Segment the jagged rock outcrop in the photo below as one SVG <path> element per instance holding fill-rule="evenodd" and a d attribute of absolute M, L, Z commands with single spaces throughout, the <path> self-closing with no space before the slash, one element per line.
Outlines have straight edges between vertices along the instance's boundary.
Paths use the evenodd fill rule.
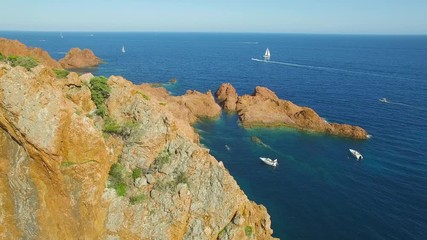
<path fill-rule="evenodd" d="M 98 65 L 102 62 L 100 58 L 96 57 L 94 53 L 89 49 L 84 49 L 82 50 L 78 48 L 72 48 L 66 55 L 65 57 L 59 60 L 59 62 L 63 68 L 71 69 L 74 68 L 81 68 L 97 66 Z"/>
<path fill-rule="evenodd" d="M 235 111 L 236 109 L 236 104 L 238 99 L 238 95 L 234 87 L 229 83 L 223 83 L 218 89 L 215 94 L 219 102 L 219 103 L 225 110 L 230 111 Z"/>
<path fill-rule="evenodd" d="M 57 79 L 51 70 L 41 65 L 28 71 L 21 67 L 13 67 L 0 63 L 0 152 L 0 237 L 12 239 L 167 239 L 246 239 L 248 232 L 244 229 L 251 229 L 251 237 L 255 239 L 271 239 L 270 219 L 265 208 L 250 201 L 221 163 L 211 156 L 208 150 L 199 145 L 197 135 L 188 122 L 191 118 L 169 110 L 179 107 L 183 111 L 187 111 L 195 117 L 216 116 L 210 109 L 215 107 L 212 94 L 208 93 L 189 92 L 181 97 L 171 97 L 162 89 L 156 89 L 146 85 L 136 86 L 121 77 L 110 77 L 108 81 L 111 91 L 106 103 L 109 118 L 120 126 L 120 132 L 110 134 L 102 131 L 107 121 L 93 114 L 94 105 L 91 101 L 91 93 L 88 87 L 89 75 L 80 76 L 72 73 L 65 79 Z M 113 163 L 119 164 L 120 174 L 109 174 Z M 120 188 L 111 187 L 116 180 L 113 176 L 120 178 Z"/>
<path fill-rule="evenodd" d="M 304 130 L 324 133 L 357 139 L 367 139 L 368 135 L 366 131 L 360 127 L 346 124 L 330 123 L 327 122 L 322 118 L 311 108 L 298 106 L 289 101 L 279 99 L 274 92 L 267 88 L 257 86 L 251 95 L 245 95 L 238 97 L 236 104 L 236 110 L 242 125 L 246 127 L 257 126 L 265 126 L 269 127 L 274 126 L 286 126 Z M 228 89 L 232 89 L 232 86 L 226 85 L 218 92 L 223 93 L 224 88 Z M 221 99 L 224 99 L 225 94 L 216 94 L 222 96 Z"/>
<path fill-rule="evenodd" d="M 176 116 L 187 121 L 192 124 L 199 118 L 215 118 L 219 116 L 221 112 L 221 107 L 216 103 L 214 98 L 211 92 L 209 91 L 205 94 L 192 90 L 188 90 L 185 95 L 179 96 L 170 97 L 168 101 L 167 108 Z"/>
<path fill-rule="evenodd" d="M 177 96 L 170 96 L 165 88 L 154 87 L 150 84 L 143 84 L 139 86 L 139 90 L 135 90 L 142 96 L 145 95 L 150 98 L 153 97 L 158 103 L 162 108 L 166 109 L 170 112 L 176 117 L 182 120 L 191 124 L 195 123 L 198 119 L 203 118 L 214 118 L 218 117 L 221 113 L 221 108 L 215 101 L 214 97 L 210 91 L 204 94 L 197 91 L 192 90 L 188 90 L 185 95 Z"/>
<path fill-rule="evenodd" d="M 2 38 L 0 38 L 0 53 L 1 53 L 6 56 L 14 55 L 19 56 L 28 56 L 32 57 L 44 65 L 53 68 L 61 68 L 61 65 L 55 60 L 45 51 L 39 48 L 30 48 L 26 46 L 22 43 L 17 40 L 13 40 Z"/>

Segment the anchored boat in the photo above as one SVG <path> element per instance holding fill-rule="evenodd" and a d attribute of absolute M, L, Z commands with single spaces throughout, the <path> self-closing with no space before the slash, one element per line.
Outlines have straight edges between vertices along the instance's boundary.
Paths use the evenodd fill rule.
<path fill-rule="evenodd" d="M 271 160 L 273 159 L 261 157 L 260 156 L 261 162 L 262 160 L 265 164 L 275 167 L 279 164 L 278 163 L 277 159 Z"/>
<path fill-rule="evenodd" d="M 359 160 L 363 159 L 363 157 L 358 151 L 351 149 L 349 149 L 349 150 L 354 157 L 356 157 L 357 160 Z"/>

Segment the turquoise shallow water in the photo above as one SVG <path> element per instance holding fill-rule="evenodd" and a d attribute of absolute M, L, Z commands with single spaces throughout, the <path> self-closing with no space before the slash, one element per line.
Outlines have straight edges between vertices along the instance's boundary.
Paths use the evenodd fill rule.
<path fill-rule="evenodd" d="M 216 90 L 222 82 L 231 82 L 240 94 L 251 93 L 256 85 L 266 86 L 276 91 L 279 97 L 290 100 L 299 105 L 311 107 L 330 122 L 339 122 L 360 125 L 374 137 L 367 141 L 359 141 L 286 129 L 243 129 L 238 124 L 236 115 L 223 114 L 219 119 L 199 122 L 196 126 L 201 135 L 201 142 L 208 147 L 217 159 L 221 160 L 243 189 L 251 199 L 266 206 L 271 216 L 275 236 L 285 239 L 418 239 L 427 239 L 427 123 L 427 36 L 353 36 L 329 35 L 251 34 L 95 33 L 93 37 L 88 33 L 63 33 L 64 39 L 59 38 L 59 33 L 9 32 L 0 32 L 0 36 L 18 39 L 29 45 L 45 48 L 53 57 L 60 59 L 70 47 L 89 47 L 107 63 L 91 70 L 97 75 L 122 75 L 136 83 L 149 82 L 165 83 L 175 76 L 178 80 L 178 84 L 165 86 L 174 94 L 183 94 L 188 88 L 201 91 Z M 280 165 L 276 170 L 259 162 L 260 155 L 279 159 Z M 264 63 L 250 60 L 261 57 L 267 47 L 271 50 L 273 63 Z M 358 162 L 347 153 L 349 148 L 359 149 L 365 159 Z M 261 146 L 251 141 L 251 136 L 258 136 L 268 147 Z M 385 104 L 377 100 L 385 96 L 391 103 Z M 120 52 L 123 44 L 126 48 L 126 54 Z"/>

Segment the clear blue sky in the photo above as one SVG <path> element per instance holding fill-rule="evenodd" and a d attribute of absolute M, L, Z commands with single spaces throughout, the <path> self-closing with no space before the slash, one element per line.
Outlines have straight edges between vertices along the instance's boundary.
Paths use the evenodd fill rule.
<path fill-rule="evenodd" d="M 296 33 L 328 33 L 393 34 L 427 34 L 427 0 L 0 0 L 0 30 L 68 31 L 162 31 L 185 32 L 273 32 Z"/>

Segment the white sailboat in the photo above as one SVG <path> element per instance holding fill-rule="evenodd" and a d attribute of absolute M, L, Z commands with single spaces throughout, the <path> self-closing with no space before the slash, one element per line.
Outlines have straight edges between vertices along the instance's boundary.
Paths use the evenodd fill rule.
<path fill-rule="evenodd" d="M 62 31 L 60 34 L 60 38 L 64 38 L 63 33 L 62 35 Z"/>
<path fill-rule="evenodd" d="M 123 53 L 125 53 L 126 52 L 123 44 L 121 51 Z"/>
<path fill-rule="evenodd" d="M 271 55 L 269 49 L 267 48 L 264 55 L 264 60 L 270 60 Z"/>

